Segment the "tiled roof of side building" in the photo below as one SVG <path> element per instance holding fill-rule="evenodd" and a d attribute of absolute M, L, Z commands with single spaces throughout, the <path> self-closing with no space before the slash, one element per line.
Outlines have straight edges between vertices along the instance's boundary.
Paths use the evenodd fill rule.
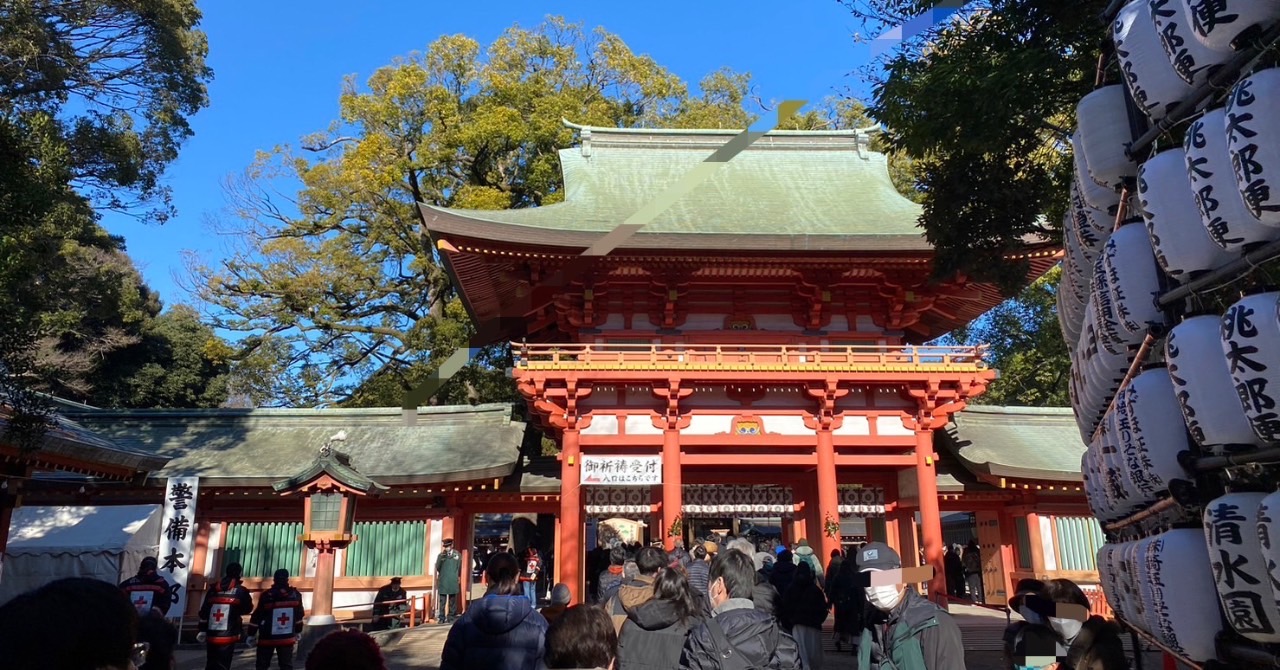
<path fill-rule="evenodd" d="M 51 416 L 52 423 L 40 438 L 39 449 L 26 456 L 37 461 L 54 459 L 59 463 L 77 463 L 75 470 L 87 474 L 99 474 L 98 470 L 125 473 L 143 473 L 155 471 L 165 466 L 167 458 L 150 451 L 132 448 L 129 444 L 116 441 L 65 416 L 56 413 Z M 7 435 L 12 409 L 0 405 L 0 439 Z M 52 465 L 38 465 L 41 469 L 48 467 L 63 469 Z M 10 446 L 0 442 L 0 447 Z"/>
<path fill-rule="evenodd" d="M 1074 416 L 1070 408 L 1046 407 L 1017 407 L 972 405 L 954 417 L 953 421 L 939 435 L 939 444 L 950 450 L 966 468 L 975 473 L 1005 478 L 1069 482 L 1082 482 L 1080 463 L 1087 446 L 1081 442 Z"/>
<path fill-rule="evenodd" d="M 665 209 L 624 247 L 699 247 L 694 237 L 749 246 L 774 238 L 792 237 L 797 248 L 823 248 L 831 245 L 925 251 L 931 249 L 917 224 L 922 208 L 897 192 L 890 178 L 886 156 L 866 149 L 867 136 L 856 131 L 772 131 L 715 170 L 713 175 Z M 664 130 L 581 127 L 582 145 L 559 151 L 565 186 L 565 202 L 540 207 L 510 210 L 462 210 L 425 206 L 430 227 L 443 233 L 464 234 L 507 230 L 506 240 L 539 244 L 571 244 L 578 236 L 587 241 L 611 230 L 682 179 L 741 131 L 733 130 Z"/>
<path fill-rule="evenodd" d="M 352 468 L 383 485 L 422 484 L 493 479 L 511 475 L 517 463 L 526 426 L 509 404 L 419 408 L 415 426 L 405 425 L 400 408 L 350 409 L 253 409 L 90 411 L 72 415 L 83 425 L 121 445 L 172 459 L 156 476 L 199 476 L 216 485 L 266 486 L 296 475 L 313 462 L 324 443 L 340 431 L 346 431 L 345 440 L 333 446 L 350 456 Z"/>

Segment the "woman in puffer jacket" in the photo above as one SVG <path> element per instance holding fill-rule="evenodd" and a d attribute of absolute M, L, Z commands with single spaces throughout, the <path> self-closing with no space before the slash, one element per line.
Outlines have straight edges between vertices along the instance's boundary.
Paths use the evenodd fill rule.
<path fill-rule="evenodd" d="M 490 588 L 484 597 L 471 603 L 464 614 L 450 629 L 442 653 L 441 670 L 539 670 L 544 656 L 544 637 L 549 624 L 524 594 L 519 578 L 520 570 L 514 557 L 507 553 L 498 553 L 491 558 L 486 568 L 486 577 Z"/>
<path fill-rule="evenodd" d="M 677 667 L 690 629 L 699 623 L 701 608 L 684 573 L 679 570 L 667 568 L 660 571 L 655 581 L 653 598 L 628 612 L 628 617 L 621 630 L 618 652 L 619 670 L 668 670 Z"/>

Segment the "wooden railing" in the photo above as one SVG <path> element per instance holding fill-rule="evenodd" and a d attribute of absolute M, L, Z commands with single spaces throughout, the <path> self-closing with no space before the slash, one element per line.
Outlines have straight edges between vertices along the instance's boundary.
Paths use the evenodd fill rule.
<path fill-rule="evenodd" d="M 900 346 L 866 345 L 831 346 L 814 345 L 660 344 L 512 344 L 517 368 L 528 370 L 634 370 L 659 369 L 716 371 L 764 370 L 900 372 L 915 371 L 979 371 L 987 369 L 984 360 L 985 346 Z"/>

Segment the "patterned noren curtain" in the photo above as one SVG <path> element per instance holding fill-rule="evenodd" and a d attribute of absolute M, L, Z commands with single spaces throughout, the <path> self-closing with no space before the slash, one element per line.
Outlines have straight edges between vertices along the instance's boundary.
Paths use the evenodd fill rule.
<path fill-rule="evenodd" d="M 682 512 L 685 517 L 718 517 L 744 514 L 789 517 L 796 511 L 791 487 L 739 485 L 685 485 L 682 491 L 683 501 Z"/>
<path fill-rule="evenodd" d="M 864 517 L 876 517 L 885 515 L 885 497 L 883 488 L 841 487 L 839 491 L 839 503 L 838 510 L 841 517 L 859 516 Z"/>
<path fill-rule="evenodd" d="M 610 518 L 615 517 L 644 519 L 650 514 L 651 498 L 651 486 L 631 487 L 607 486 L 584 486 L 582 490 L 585 503 L 585 512 L 588 517 Z"/>

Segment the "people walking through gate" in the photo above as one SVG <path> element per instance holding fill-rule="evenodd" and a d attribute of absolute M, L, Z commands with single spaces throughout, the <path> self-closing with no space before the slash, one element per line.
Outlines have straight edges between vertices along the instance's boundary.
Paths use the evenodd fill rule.
<path fill-rule="evenodd" d="M 241 641 L 243 625 L 242 618 L 254 609 L 250 593 L 242 584 L 242 566 L 238 563 L 231 563 L 226 567 L 224 578 L 211 586 L 199 611 L 199 637 L 206 645 L 206 670 L 230 670 L 236 644 Z"/>
<path fill-rule="evenodd" d="M 789 550 L 784 549 L 778 556 L 772 573 L 769 580 L 779 593 L 784 592 L 794 578 L 795 570 L 794 554 Z"/>
<path fill-rule="evenodd" d="M 961 555 L 962 550 L 958 542 L 945 547 L 944 564 L 945 576 L 948 594 L 953 597 L 960 598 L 965 597 L 965 573 Z"/>
<path fill-rule="evenodd" d="M 539 611 L 549 623 L 554 622 L 571 605 L 572 595 L 568 586 L 562 583 L 556 583 L 551 591 L 550 598 L 550 604 Z"/>
<path fill-rule="evenodd" d="M 387 670 L 384 657 L 376 641 L 366 633 L 354 630 L 342 630 L 327 635 L 319 640 L 308 655 L 305 670 Z"/>
<path fill-rule="evenodd" d="M 143 663 L 147 648 L 135 640 L 134 632 L 139 618 L 136 610 L 116 584 L 87 578 L 63 578 L 13 598 L 0 608 L 0 662 L 6 670 L 80 670 L 86 668 L 110 670 L 126 670 Z"/>
<path fill-rule="evenodd" d="M 982 581 L 982 562 L 980 550 L 976 540 L 971 540 L 963 552 L 962 559 L 969 596 L 974 603 L 985 603 L 984 591 Z"/>
<path fill-rule="evenodd" d="M 867 603 L 865 589 L 862 587 L 856 559 L 851 555 L 842 562 L 838 573 L 829 584 L 828 596 L 834 609 L 835 619 L 834 625 L 835 649 L 840 652 L 846 643 L 855 649 L 863 627 L 864 613 Z"/>
<path fill-rule="evenodd" d="M 373 619 L 371 630 L 377 631 L 403 627 L 405 623 L 400 615 L 408 611 L 407 594 L 402 587 L 402 578 L 397 576 L 393 578 L 376 593 L 371 613 Z"/>
<path fill-rule="evenodd" d="M 624 565 L 627 560 L 626 550 L 622 545 L 618 545 L 609 550 L 609 560 L 610 564 L 606 570 L 601 573 L 598 579 L 598 591 L 596 595 L 596 602 L 602 604 L 608 602 L 616 593 L 623 582 Z"/>
<path fill-rule="evenodd" d="M 653 598 L 628 612 L 628 617 L 622 628 L 619 638 L 618 661 L 620 670 L 669 670 L 677 665 L 690 629 L 701 621 L 703 611 L 685 575 L 678 570 L 667 569 L 660 571 L 655 582 Z"/>
<path fill-rule="evenodd" d="M 802 563 L 807 563 L 810 567 L 812 573 L 818 581 L 819 586 L 825 586 L 823 568 L 819 558 L 809 544 L 807 539 L 801 538 L 798 542 L 793 553 L 794 557 L 793 559 L 797 566 Z"/>
<path fill-rule="evenodd" d="M 136 575 L 118 585 L 134 606 L 140 616 L 144 616 L 154 612 L 163 618 L 167 613 L 172 603 L 172 598 L 168 581 L 158 574 L 158 558 L 148 556 L 143 559 Z"/>
<path fill-rule="evenodd" d="M 819 585 L 809 562 L 801 562 L 796 569 L 794 579 L 781 597 L 781 623 L 795 640 L 798 652 L 806 668 L 821 669 L 823 664 L 822 627 L 829 615 L 827 597 Z"/>
<path fill-rule="evenodd" d="M 617 667 L 618 641 L 609 617 L 599 607 L 579 605 L 568 609 L 555 623 L 551 624 L 546 634 L 546 648 L 545 667 L 549 670 L 575 669 L 592 670 L 613 670 Z"/>
<path fill-rule="evenodd" d="M 301 593 L 289 584 L 289 572 L 280 568 L 274 574 L 272 587 L 260 595 L 258 603 L 250 618 L 251 625 L 255 626 L 257 633 L 256 670 L 269 670 L 273 654 L 277 657 L 280 670 L 292 670 L 294 647 L 302 628 L 304 613 Z"/>
<path fill-rule="evenodd" d="M 1054 630 L 1066 649 L 1066 660 L 1059 665 L 1062 670 L 1128 670 L 1129 665 L 1123 646 L 1120 626 L 1097 615 L 1089 615 L 1089 600 L 1081 588 L 1071 580 L 1056 579 L 1046 582 L 1042 593 L 1045 600 L 1053 604 L 1053 612 L 1046 612 L 1047 625 Z"/>
<path fill-rule="evenodd" d="M 831 550 L 830 557 L 824 575 L 824 589 L 829 593 L 831 589 L 831 585 L 839 571 L 844 559 L 842 550 L 837 548 Z"/>
<path fill-rule="evenodd" d="M 450 537 L 442 540 L 442 547 L 435 564 L 434 580 L 436 596 L 436 622 L 446 624 L 451 623 L 457 618 L 458 608 L 458 599 L 461 592 L 461 576 L 462 562 L 461 555 L 453 546 L 453 541 Z"/>
<path fill-rule="evenodd" d="M 523 560 L 523 569 L 520 579 L 522 583 L 524 595 L 530 600 L 532 606 L 536 607 L 538 602 L 538 583 L 543 571 L 543 559 L 537 547 L 530 545 L 526 550 Z"/>
<path fill-rule="evenodd" d="M 858 553 L 858 561 L 861 573 L 867 579 L 864 586 L 870 605 L 883 614 L 885 621 L 865 628 L 858 643 L 858 670 L 879 670 L 886 667 L 901 670 L 965 670 L 964 650 L 960 630 L 950 615 L 917 593 L 914 587 L 903 583 L 880 584 L 873 573 L 901 570 L 902 562 L 896 551 L 882 542 L 870 542 Z M 894 579 L 902 578 L 900 572 Z"/>
<path fill-rule="evenodd" d="M 774 618 L 778 618 L 779 596 L 779 591 L 764 573 L 756 571 L 755 584 L 752 589 L 751 598 L 756 608 Z M 749 540 L 743 538 L 730 542 L 726 547 L 726 551 L 736 551 L 751 559 L 754 553 L 755 547 Z M 751 567 L 755 568 L 754 560 Z"/>
<path fill-rule="evenodd" d="M 709 592 L 713 614 L 692 630 L 685 644 L 678 666 L 682 670 L 707 670 L 749 667 L 776 670 L 799 670 L 801 666 L 794 639 L 782 629 L 773 616 L 757 608 L 751 597 L 755 581 L 755 570 L 750 557 L 742 551 L 723 551 L 711 563 Z"/>
<path fill-rule="evenodd" d="M 715 551 L 716 545 L 710 541 L 695 546 L 691 554 L 691 561 L 687 567 L 687 575 L 689 584 L 699 605 L 700 613 L 707 614 L 711 611 L 707 592 L 710 557 Z"/>
<path fill-rule="evenodd" d="M 620 586 L 617 592 L 605 605 L 605 612 L 611 615 L 616 633 L 620 634 L 630 611 L 654 597 L 654 585 L 659 571 L 665 567 L 667 563 L 665 552 L 653 547 L 644 547 L 637 553 L 636 560 L 638 573 L 636 577 Z"/>
<path fill-rule="evenodd" d="M 521 567 L 514 556 L 508 553 L 499 553 L 490 558 L 485 573 L 488 590 L 484 597 L 470 603 L 466 611 L 450 629 L 442 652 L 440 670 L 538 670 L 543 661 L 545 649 L 544 638 L 548 625 L 546 619 L 534 609 L 521 585 Z"/>

